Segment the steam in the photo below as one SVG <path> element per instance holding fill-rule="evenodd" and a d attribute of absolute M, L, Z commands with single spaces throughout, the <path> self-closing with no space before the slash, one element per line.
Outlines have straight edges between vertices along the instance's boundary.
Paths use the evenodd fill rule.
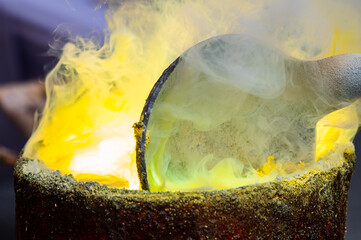
<path fill-rule="evenodd" d="M 267 139 L 258 138 L 253 151 L 248 151 L 246 146 L 240 149 L 243 162 L 261 155 L 261 163 L 253 159 L 251 164 L 239 163 L 241 158 L 223 153 L 224 161 L 220 162 L 216 154 L 195 156 L 194 164 L 187 167 L 199 171 L 190 173 L 190 180 L 196 175 L 207 178 L 210 173 L 213 180 L 195 186 L 200 188 L 209 187 L 218 188 L 226 186 L 218 183 L 232 181 L 227 179 L 228 173 L 236 172 L 237 178 L 245 180 L 236 182 L 237 185 L 251 183 L 257 167 L 266 174 L 268 165 L 261 165 L 266 162 L 273 166 L 264 153 L 272 139 L 281 139 L 279 135 L 295 126 L 294 122 L 303 122 L 305 114 L 297 115 L 295 119 L 275 119 L 269 121 L 268 115 L 273 116 L 267 106 L 275 106 L 265 100 L 281 96 L 288 85 L 287 66 L 282 64 L 284 56 L 294 59 L 312 60 L 348 52 L 361 53 L 359 43 L 361 39 L 359 6 L 356 1 L 292 1 L 280 0 L 270 1 L 166 0 L 150 1 L 126 1 L 110 3 L 107 15 L 108 28 L 102 47 L 88 39 L 76 38 L 65 45 L 58 63 L 46 78 L 47 102 L 38 127 L 25 147 L 24 156 L 33 159 L 40 159 L 49 167 L 73 174 L 81 180 L 96 180 L 102 183 L 103 176 L 114 176 L 113 180 L 103 182 L 116 187 L 126 187 L 137 189 L 139 185 L 134 162 L 134 150 L 135 142 L 131 125 L 139 119 L 139 115 L 151 88 L 162 72 L 173 60 L 195 44 L 214 36 L 231 33 L 246 34 L 264 43 L 265 49 L 280 49 L 282 54 L 272 53 L 267 59 L 277 56 L 281 58 L 260 71 L 255 68 L 237 69 L 227 69 L 228 76 L 203 60 L 196 64 L 207 64 L 199 67 L 207 73 L 207 84 L 200 82 L 171 99 L 183 100 L 181 94 L 185 93 L 194 98 L 190 107 L 185 104 L 180 109 L 171 101 L 163 107 L 171 114 L 176 114 L 176 119 L 193 123 L 189 126 L 200 132 L 221 133 L 221 125 L 227 122 L 236 123 L 227 128 L 229 132 L 242 138 L 243 131 L 249 131 L 249 136 L 259 134 L 258 126 L 266 129 Z M 297 162 L 291 161 L 286 157 L 275 154 L 274 164 L 290 162 L 297 166 L 301 160 L 306 159 L 310 162 L 314 159 L 313 143 L 296 140 L 301 136 L 285 135 L 281 144 L 286 144 L 290 152 L 297 155 Z M 174 167 L 175 162 L 159 160 L 161 152 L 157 152 L 151 168 L 157 178 L 155 190 L 180 189 L 175 186 L 167 188 L 166 180 L 175 183 L 185 177 L 167 170 Z M 243 46 L 248 55 L 258 56 L 253 61 L 263 61 L 265 52 L 252 42 L 250 48 Z M 240 111 L 244 111 L 243 118 L 252 123 L 253 127 L 246 129 L 238 124 L 242 119 L 234 119 Z M 164 123 L 161 131 L 151 131 L 152 136 L 164 134 L 163 130 L 173 131 L 173 123 Z M 209 120 L 207 109 L 201 110 L 206 104 L 212 104 L 215 110 Z M 221 146 L 225 144 L 220 137 L 213 137 L 214 145 Z M 252 81 L 238 82 L 238 78 L 253 77 Z M 315 121 L 305 123 L 312 133 Z M 217 66 L 230 68 L 229 62 L 218 63 Z M 190 61 L 184 61 L 184 67 L 195 65 Z M 178 87 L 184 90 L 192 79 Z M 194 78 L 192 71 L 179 71 L 180 75 L 188 72 Z M 306 134 L 307 141 L 314 141 L 310 134 Z M 112 157 L 105 154 L 110 148 L 113 152 Z M 228 109 L 222 108 L 222 104 L 233 105 Z M 287 106 L 281 106 L 281 111 L 288 112 Z M 190 184 L 182 189 L 195 189 Z M 353 136 L 346 136 L 349 145 Z M 257 178 L 257 181 L 265 181 L 269 178 Z M 358 123 L 350 125 L 357 129 Z M 217 146 L 217 151 L 226 151 Z M 265 81 L 270 74 L 274 77 Z M 248 93 L 239 95 L 240 90 Z M 326 127 L 325 134 L 331 129 Z M 337 125 L 337 130 L 344 127 Z M 185 146 L 195 146 L 189 143 Z"/>
<path fill-rule="evenodd" d="M 268 181 L 278 176 L 289 176 L 309 170 L 317 156 L 314 148 L 316 124 L 322 117 L 335 110 L 351 103 L 353 99 L 341 98 L 336 92 L 345 92 L 334 86 L 335 71 L 343 65 L 332 65 L 334 58 L 317 61 L 303 61 L 294 59 L 282 52 L 268 47 L 267 43 L 242 34 L 240 35 L 224 35 L 210 39 L 192 48 L 184 54 L 181 61 L 163 86 L 154 105 L 147 130 L 149 131 L 149 142 L 146 152 L 146 159 L 151 186 L 158 191 L 157 187 L 169 190 L 186 190 L 224 188 L 235 187 L 247 184 Z M 339 76 L 345 86 L 350 81 L 354 86 L 354 73 Z M 349 124 L 338 119 L 339 128 L 350 129 Z M 342 154 L 345 149 L 344 145 L 337 150 Z M 354 135 L 358 120 L 356 116 L 356 126 L 352 125 Z M 333 162 L 335 158 L 329 157 L 327 162 Z M 341 55 L 342 59 L 346 59 L 348 55 Z M 355 58 L 361 60 L 361 54 Z"/>

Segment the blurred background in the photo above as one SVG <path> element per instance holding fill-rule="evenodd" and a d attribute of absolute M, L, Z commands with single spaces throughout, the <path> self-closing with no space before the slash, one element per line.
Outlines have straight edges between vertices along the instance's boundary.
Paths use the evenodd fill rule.
<path fill-rule="evenodd" d="M 42 107 L 44 94 L 44 78 L 46 74 L 56 64 L 57 58 L 53 56 L 55 51 L 49 52 L 49 48 L 59 48 L 57 40 L 62 41 L 71 36 L 86 36 L 95 32 L 102 38 L 103 31 L 106 27 L 104 16 L 104 5 L 99 3 L 101 1 L 84 0 L 80 1 L 64 0 L 0 0 L 0 239 L 15 239 L 15 195 L 13 187 L 13 165 L 17 155 L 23 147 L 32 130 L 33 112 Z"/>
<path fill-rule="evenodd" d="M 13 166 L 17 155 L 23 147 L 32 130 L 33 119 L 33 113 L 43 105 L 44 93 L 44 78 L 46 74 L 55 65 L 57 60 L 53 50 L 50 54 L 49 49 L 57 48 L 59 43 L 55 40 L 63 40 L 69 37 L 78 35 L 85 36 L 95 32 L 101 37 L 106 26 L 104 16 L 105 6 L 98 1 L 92 0 L 73 1 L 69 0 L 0 0 L 0 239 L 14 239 L 15 209 L 15 196 L 13 186 Z M 358 163 L 355 170 L 349 194 L 349 200 L 346 239 L 356 240 L 361 238 L 361 193 L 360 189 L 361 183 L 361 164 Z M 354 142 L 357 156 L 361 156 L 361 134 L 357 134 Z"/>

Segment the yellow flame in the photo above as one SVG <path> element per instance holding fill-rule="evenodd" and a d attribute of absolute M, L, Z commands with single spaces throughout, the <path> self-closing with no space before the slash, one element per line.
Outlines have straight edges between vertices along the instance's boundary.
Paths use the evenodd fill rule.
<path fill-rule="evenodd" d="M 274 156 L 269 156 L 268 159 L 267 163 L 264 164 L 261 169 L 257 169 L 257 172 L 260 177 L 263 177 L 267 175 L 273 170 L 276 168 L 276 164 L 274 162 L 274 158 L 275 160 Z"/>
<path fill-rule="evenodd" d="M 361 53 L 360 42 L 361 38 L 360 13 L 347 4 L 334 1 L 315 1 L 319 5 L 313 5 L 312 1 L 304 1 L 310 4 L 313 15 L 325 22 L 325 28 L 316 20 L 310 20 L 307 11 L 301 13 L 300 19 L 305 19 L 305 24 L 301 21 L 286 31 L 284 25 L 289 22 L 276 12 L 271 12 L 273 5 L 293 6 L 285 1 L 237 1 L 200 0 L 196 1 L 154 1 L 127 1 L 118 8 L 110 10 L 108 14 L 108 25 L 112 34 L 105 39 L 105 44 L 100 49 L 90 41 L 78 38 L 64 47 L 62 56 L 57 65 L 47 77 L 47 103 L 38 127 L 26 145 L 24 152 L 24 157 L 41 160 L 51 168 L 74 175 L 78 180 L 92 180 L 115 187 L 138 189 L 139 185 L 134 158 L 135 141 L 133 135 L 132 124 L 137 121 L 149 91 L 164 69 L 185 50 L 200 41 L 219 34 L 251 32 L 279 46 L 295 58 L 306 59 L 320 58 L 348 52 Z M 317 125 L 316 161 L 339 145 L 345 144 L 349 147 L 358 126 L 358 120 L 355 106 L 351 106 L 323 118 Z M 289 167 L 305 167 L 302 162 L 289 166 L 277 166 L 272 156 L 257 174 L 264 177 L 275 173 L 282 174 Z M 223 165 L 215 168 L 212 174 L 220 176 L 233 168 L 229 161 Z M 312 46 L 319 51 L 306 49 L 303 46 Z M 322 36 L 313 35 L 320 32 L 325 33 L 326 29 L 330 30 Z M 282 13 L 288 13 L 288 9 L 281 9 Z"/>
<path fill-rule="evenodd" d="M 357 101 L 356 103 L 344 108 L 331 113 L 319 120 L 316 127 L 316 153 L 315 160 L 317 161 L 333 150 L 338 148 L 345 149 L 349 149 L 353 150 L 352 140 L 356 133 L 358 128 L 358 123 L 359 121 L 356 109 L 359 104 Z"/>
<path fill-rule="evenodd" d="M 316 130 L 316 139 L 315 162 L 321 159 L 326 155 L 336 149 L 348 149 L 354 152 L 354 148 L 352 141 L 356 133 L 359 126 L 359 119 L 358 114 L 360 109 L 358 100 L 354 104 L 334 112 L 324 117 L 317 123 Z M 361 37 L 360 21 L 361 21 L 360 9 L 356 9 L 347 3 L 337 2 L 333 2 L 331 1 L 327 8 L 324 8 L 324 11 L 328 11 L 325 15 L 333 28 L 332 41 L 327 53 L 326 52 L 325 57 L 333 56 L 346 53 L 361 53 L 361 47 L 360 43 Z M 343 9 L 343 13 L 341 14 L 338 9 Z M 343 159 L 343 155 L 338 158 Z"/>

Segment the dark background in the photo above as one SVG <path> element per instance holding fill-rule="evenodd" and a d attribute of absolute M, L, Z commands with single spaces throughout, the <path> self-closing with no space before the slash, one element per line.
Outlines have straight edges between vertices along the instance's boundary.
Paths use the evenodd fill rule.
<path fill-rule="evenodd" d="M 58 32 L 54 33 L 60 23 L 67 30 L 80 35 L 96 30 L 101 32 L 105 25 L 103 7 L 95 1 L 63 1 L 33 0 L 29 1 L 23 0 L 0 0 L 0 84 L 25 81 L 38 78 L 42 79 L 46 73 L 56 61 L 55 57 L 50 57 L 46 54 L 49 48 L 48 44 L 52 42 L 55 34 L 59 34 Z M 15 207 L 15 199 L 13 187 L 13 169 L 0 164 L 0 239 L 14 239 Z M 346 239 L 355 240 L 361 239 L 361 194 L 360 190 L 361 182 L 361 164 L 357 163 L 353 177 L 349 194 L 349 200 Z M 27 141 L 15 126 L 0 111 L 0 144 L 19 152 Z M 356 155 L 361 157 L 361 134 L 358 134 L 355 139 Z"/>
<path fill-rule="evenodd" d="M 0 0 L 0 85 L 9 83 L 22 82 L 39 79 L 44 79 L 46 72 L 51 70 L 52 66 L 56 63 L 56 57 L 49 57 L 49 45 L 56 46 L 55 38 L 65 39 L 76 35 L 85 36 L 90 33 L 103 35 L 103 30 L 106 26 L 104 16 L 104 5 L 98 3 L 102 1 L 88 0 L 77 1 L 69 0 Z M 0 240 L 15 239 L 15 196 L 13 182 L 13 168 L 0 164 Z M 5 146 L 18 152 L 21 150 L 26 142 L 26 138 L 22 134 L 4 115 L 0 110 L 0 145 Z"/>

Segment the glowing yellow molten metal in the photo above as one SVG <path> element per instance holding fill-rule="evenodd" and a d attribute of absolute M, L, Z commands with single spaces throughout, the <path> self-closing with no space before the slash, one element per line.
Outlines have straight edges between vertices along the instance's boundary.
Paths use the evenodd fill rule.
<path fill-rule="evenodd" d="M 266 39 L 273 45 L 285 50 L 291 56 L 301 59 L 316 59 L 348 52 L 361 53 L 360 43 L 361 37 L 360 14 L 348 2 L 320 1 L 242 1 L 235 0 L 221 1 L 217 0 L 179 1 L 126 1 L 116 8 L 110 8 L 108 15 L 109 28 L 111 35 L 106 37 L 104 46 L 99 47 L 90 41 L 78 38 L 65 45 L 62 55 L 57 65 L 48 75 L 46 80 L 47 96 L 47 103 L 38 126 L 25 148 L 24 157 L 41 160 L 49 167 L 73 175 L 79 180 L 92 180 L 115 187 L 139 189 L 139 182 L 136 170 L 134 153 L 135 141 L 133 134 L 132 124 L 138 120 L 146 98 L 153 85 L 163 71 L 173 60 L 187 49 L 197 43 L 212 36 L 229 33 L 248 33 Z M 358 126 L 358 120 L 355 106 L 351 106 L 327 116 L 318 123 L 317 130 L 316 160 L 322 157 L 339 146 L 352 148 L 352 139 Z M 262 182 L 272 179 L 286 168 L 302 168 L 302 162 L 287 166 L 277 164 L 277 160 L 270 156 L 267 163 L 256 171 L 263 178 Z M 232 171 L 232 160 L 214 168 L 212 173 L 225 181 L 227 172 Z M 224 186 L 217 181 L 215 188 Z"/>

